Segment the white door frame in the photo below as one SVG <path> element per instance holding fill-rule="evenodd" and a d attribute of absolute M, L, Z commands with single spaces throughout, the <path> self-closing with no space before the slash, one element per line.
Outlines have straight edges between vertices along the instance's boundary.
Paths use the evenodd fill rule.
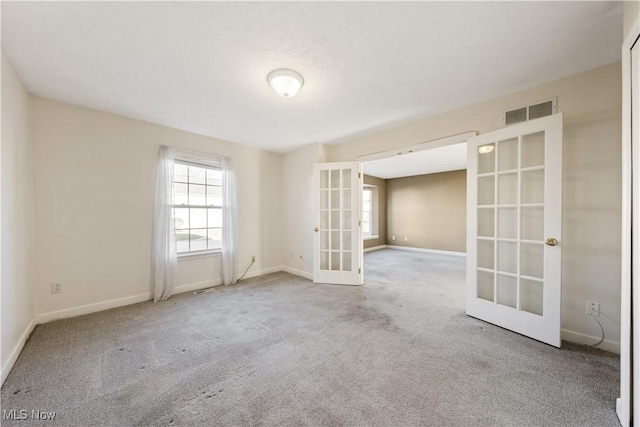
<path fill-rule="evenodd" d="M 358 156 L 355 160 L 363 164 L 364 163 L 370 161 L 396 157 L 399 155 L 422 151 L 461 143 L 465 143 L 468 139 L 477 135 L 477 131 L 464 132 L 466 133 L 457 134 L 420 143 L 408 146 L 404 146 L 389 150 Z M 360 243 L 363 247 L 363 238 Z M 363 176 L 364 174 L 364 164 L 363 166 Z"/>
<path fill-rule="evenodd" d="M 637 103 L 632 106 L 631 87 L 631 49 L 640 36 L 640 19 L 636 21 L 625 38 L 622 47 L 622 223 L 621 236 L 622 240 L 621 257 L 621 332 L 620 355 L 620 397 L 616 402 L 616 410 L 622 426 L 629 426 L 631 419 L 635 419 L 636 426 L 640 423 L 639 417 L 640 411 L 640 369 L 632 370 L 632 366 L 640 367 L 640 320 L 638 316 L 640 312 L 640 300 L 638 284 L 638 277 L 633 278 L 633 284 L 631 274 L 633 263 L 631 250 L 632 246 L 632 217 L 633 189 L 638 197 L 638 188 L 632 188 L 633 174 L 639 174 L 640 170 L 635 170 L 634 165 L 638 160 L 632 158 L 632 135 L 631 131 L 632 121 L 632 111 L 637 115 L 640 107 Z M 639 232 L 637 226 L 633 231 L 636 237 Z M 632 334 L 632 313 L 636 314 L 633 320 L 633 337 Z M 633 72 L 638 76 L 640 68 L 636 68 Z M 632 287 L 635 283 L 636 292 L 632 294 Z M 639 156 L 636 149 L 634 155 Z"/>

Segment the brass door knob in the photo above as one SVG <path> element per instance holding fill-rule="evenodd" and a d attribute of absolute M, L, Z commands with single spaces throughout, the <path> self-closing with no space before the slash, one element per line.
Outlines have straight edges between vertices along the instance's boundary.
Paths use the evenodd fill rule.
<path fill-rule="evenodd" d="M 545 242 L 547 246 L 556 246 L 558 243 L 557 239 L 553 238 L 547 238 Z"/>
<path fill-rule="evenodd" d="M 316 226 L 314 229 L 315 232 L 318 232 L 319 230 L 318 226 L 317 228 Z"/>

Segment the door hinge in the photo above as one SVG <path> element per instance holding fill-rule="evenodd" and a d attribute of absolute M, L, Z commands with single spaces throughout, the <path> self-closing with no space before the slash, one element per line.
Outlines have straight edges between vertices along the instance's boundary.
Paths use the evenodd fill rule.
<path fill-rule="evenodd" d="M 358 269 L 358 274 L 361 274 L 361 268 Z"/>
<path fill-rule="evenodd" d="M 358 225 L 360 228 L 361 224 L 361 220 L 358 220 Z"/>
<path fill-rule="evenodd" d="M 358 172 L 358 178 L 361 178 L 362 177 L 360 172 Z"/>

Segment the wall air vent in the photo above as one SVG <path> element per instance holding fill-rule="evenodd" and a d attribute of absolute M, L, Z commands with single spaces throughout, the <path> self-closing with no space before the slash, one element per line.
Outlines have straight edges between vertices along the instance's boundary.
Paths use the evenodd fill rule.
<path fill-rule="evenodd" d="M 552 115 L 557 112 L 557 97 L 531 105 L 512 109 L 504 112 L 503 121 L 505 126 Z"/>

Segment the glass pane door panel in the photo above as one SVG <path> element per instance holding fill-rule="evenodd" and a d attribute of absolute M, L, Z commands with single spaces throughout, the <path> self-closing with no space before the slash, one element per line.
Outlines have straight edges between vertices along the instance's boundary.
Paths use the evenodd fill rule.
<path fill-rule="evenodd" d="M 530 313 L 542 316 L 543 314 L 543 283 L 541 282 L 524 279 L 521 279 L 520 286 L 520 309 Z"/>
<path fill-rule="evenodd" d="M 351 269 L 351 252 L 343 252 L 342 257 L 342 270 L 345 271 L 350 271 Z"/>
<path fill-rule="evenodd" d="M 321 211 L 320 214 L 320 229 L 324 230 L 328 230 L 329 228 L 329 211 Z"/>
<path fill-rule="evenodd" d="M 341 249 L 340 246 L 340 231 L 332 231 L 331 234 L 331 250 L 338 251 Z"/>
<path fill-rule="evenodd" d="M 340 230 L 340 213 L 339 209 L 334 211 L 330 211 L 331 219 L 331 230 Z"/>
<path fill-rule="evenodd" d="M 344 189 L 350 189 L 351 187 L 351 170 L 349 169 L 343 169 L 342 172 L 342 180 L 343 178 L 342 184 Z"/>
<path fill-rule="evenodd" d="M 493 205 L 495 202 L 495 176 L 486 176 L 478 179 L 478 205 Z"/>
<path fill-rule="evenodd" d="M 320 249 L 323 250 L 329 250 L 330 248 L 330 233 L 327 231 L 320 231 Z"/>
<path fill-rule="evenodd" d="M 477 277 L 478 283 L 477 293 L 479 298 L 489 301 L 494 302 L 494 273 L 490 272 L 482 271 L 477 271 L 478 279 Z"/>
<path fill-rule="evenodd" d="M 497 303 L 503 305 L 508 306 L 513 308 L 517 308 L 517 279 L 514 277 L 503 275 L 497 274 Z"/>
<path fill-rule="evenodd" d="M 498 142 L 498 147 L 499 171 L 514 170 L 518 167 L 518 139 L 516 138 Z"/>
<path fill-rule="evenodd" d="M 331 270 L 334 271 L 341 271 L 340 255 L 340 251 L 332 251 L 331 254 Z"/>
<path fill-rule="evenodd" d="M 351 190 L 343 190 L 342 203 L 343 210 L 344 209 L 351 209 Z"/>
<path fill-rule="evenodd" d="M 507 174 L 502 174 L 498 176 L 498 204 L 505 205 L 510 205 L 517 204 L 518 188 L 518 173 L 509 173 Z"/>
<path fill-rule="evenodd" d="M 351 223 L 351 210 L 343 210 L 343 220 L 342 225 L 343 229 L 350 229 Z"/>
<path fill-rule="evenodd" d="M 330 270 L 329 259 L 329 254 L 331 254 L 327 251 L 321 251 L 320 254 L 320 269 L 323 270 Z"/>
<path fill-rule="evenodd" d="M 340 209 L 340 190 L 331 190 L 331 209 Z"/>
<path fill-rule="evenodd" d="M 545 153 L 544 149 L 545 135 L 545 131 L 523 136 L 522 155 L 522 167 L 527 167 L 540 166 L 544 165 L 544 159 Z"/>
<path fill-rule="evenodd" d="M 514 242 L 509 242 L 497 241 L 497 247 L 498 261 L 497 270 L 502 272 L 513 273 L 517 273 L 517 244 Z"/>
<path fill-rule="evenodd" d="M 490 173 L 495 171 L 495 144 L 487 144 L 489 145 L 482 146 L 478 148 L 479 152 L 478 157 L 478 174 Z"/>
<path fill-rule="evenodd" d="M 321 189 L 325 189 L 329 188 L 329 171 L 327 170 L 321 170 L 320 173 L 320 187 Z"/>
<path fill-rule="evenodd" d="M 522 203 L 544 203 L 544 170 L 540 170 L 528 171 L 522 172 Z M 561 186 L 561 183 L 557 184 Z"/>
<path fill-rule="evenodd" d="M 331 171 L 331 188 L 334 189 L 339 189 L 340 187 L 340 170 L 336 169 L 332 170 Z"/>
<path fill-rule="evenodd" d="M 525 240 L 533 240 L 540 241 L 544 240 L 544 207 L 521 207 L 521 238 Z"/>
<path fill-rule="evenodd" d="M 494 269 L 494 241 L 490 240 L 478 240 L 477 250 L 478 254 L 478 267 L 489 269 Z"/>
<path fill-rule="evenodd" d="M 544 275 L 544 259 L 543 254 L 544 248 L 543 244 L 537 244 L 521 243 L 521 250 L 520 254 L 521 260 L 521 274 L 523 275 L 542 279 Z"/>
<path fill-rule="evenodd" d="M 498 208 L 498 238 L 506 238 L 513 239 L 517 238 L 517 208 Z"/>
<path fill-rule="evenodd" d="M 319 201 L 320 209 L 329 209 L 329 191 L 327 190 L 320 190 Z"/>
<path fill-rule="evenodd" d="M 342 235 L 343 243 L 342 248 L 343 246 L 343 250 L 348 250 L 349 252 L 352 248 L 352 236 L 351 231 L 343 231 Z"/>
<path fill-rule="evenodd" d="M 494 208 L 484 208 L 478 210 L 478 236 L 485 237 L 494 237 L 494 230 L 495 226 L 494 215 Z"/>

